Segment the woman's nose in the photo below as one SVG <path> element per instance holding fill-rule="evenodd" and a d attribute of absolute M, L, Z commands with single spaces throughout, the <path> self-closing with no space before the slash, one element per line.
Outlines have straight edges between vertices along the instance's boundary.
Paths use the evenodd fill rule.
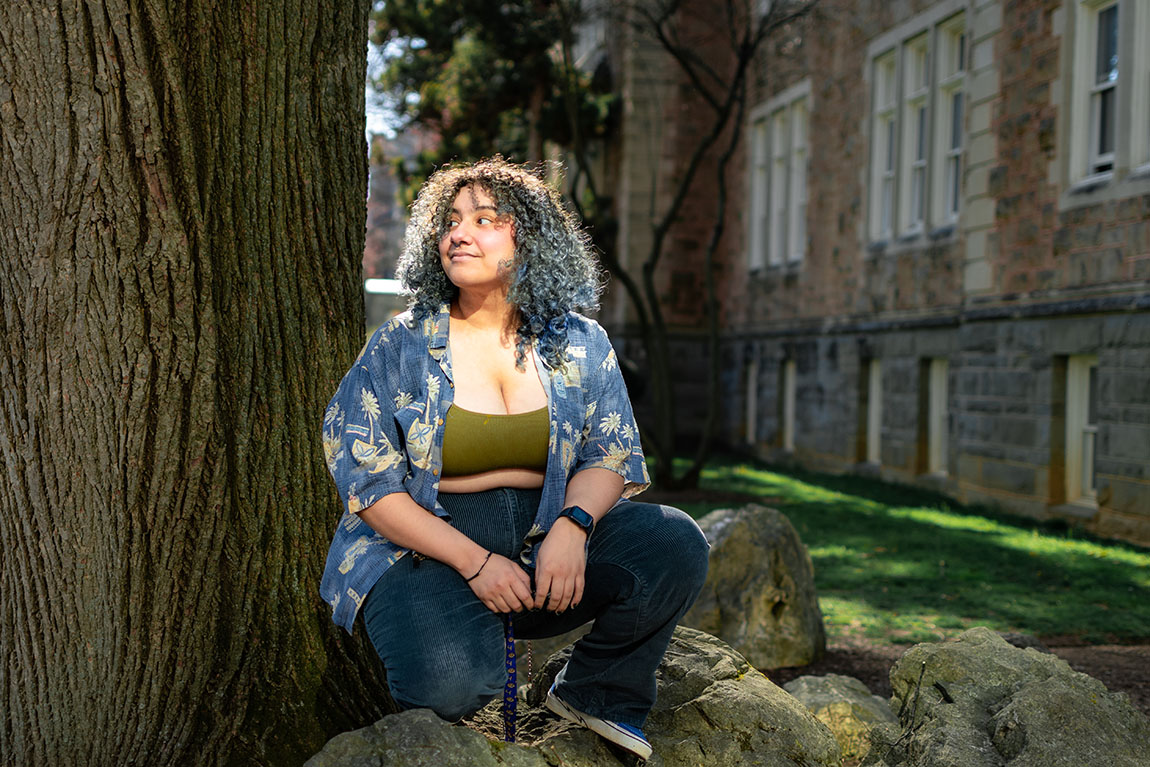
<path fill-rule="evenodd" d="M 463 222 L 459 222 L 455 227 L 450 230 L 450 242 L 455 243 L 459 243 L 469 239 L 470 238 L 470 234 L 466 226 Z"/>

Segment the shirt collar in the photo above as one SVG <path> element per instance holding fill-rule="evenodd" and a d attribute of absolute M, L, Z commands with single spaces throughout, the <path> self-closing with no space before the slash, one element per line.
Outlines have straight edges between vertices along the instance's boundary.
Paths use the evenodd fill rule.
<path fill-rule="evenodd" d="M 437 313 L 428 316 L 425 320 L 428 324 L 425 330 L 428 340 L 429 353 L 436 359 L 441 359 L 447 348 L 450 317 L 450 307 L 448 303 L 442 303 Z"/>

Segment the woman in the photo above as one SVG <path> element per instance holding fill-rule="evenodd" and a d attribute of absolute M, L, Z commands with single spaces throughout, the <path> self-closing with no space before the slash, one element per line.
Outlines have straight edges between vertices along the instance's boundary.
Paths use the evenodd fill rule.
<path fill-rule="evenodd" d="M 678 509 L 626 500 L 650 485 L 633 414 L 611 345 L 601 326 L 573 310 L 596 308 L 599 286 L 587 239 L 554 190 L 523 168 L 496 159 L 439 171 L 425 183 L 414 205 L 398 272 L 413 297 L 410 310 L 376 330 L 343 380 L 324 417 L 326 459 L 346 508 L 329 552 L 320 592 L 333 607 L 333 620 L 350 633 L 358 613 L 385 666 L 391 695 L 402 708 L 427 707 L 451 722 L 473 713 L 499 693 L 504 685 L 504 615 L 511 612 L 519 638 L 554 636 L 594 619 L 592 630 L 579 642 L 546 699 L 550 708 L 646 759 L 652 751 L 641 730 L 655 697 L 655 673 L 677 621 L 695 598 L 706 576 L 708 545 L 695 523 Z"/>

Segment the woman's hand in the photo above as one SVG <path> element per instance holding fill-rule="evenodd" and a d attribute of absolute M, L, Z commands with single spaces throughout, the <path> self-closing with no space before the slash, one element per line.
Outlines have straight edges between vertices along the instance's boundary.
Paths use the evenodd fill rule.
<path fill-rule="evenodd" d="M 472 590 L 488 609 L 497 613 L 508 613 L 528 609 L 532 604 L 529 576 L 519 565 L 505 557 L 492 553 L 477 576 L 467 583 Z"/>
<path fill-rule="evenodd" d="M 543 607 L 561 613 L 569 607 L 578 605 L 582 598 L 585 580 L 586 550 L 587 534 L 571 520 L 561 517 L 554 523 L 541 544 L 537 560 L 534 607 L 539 608 Z"/>

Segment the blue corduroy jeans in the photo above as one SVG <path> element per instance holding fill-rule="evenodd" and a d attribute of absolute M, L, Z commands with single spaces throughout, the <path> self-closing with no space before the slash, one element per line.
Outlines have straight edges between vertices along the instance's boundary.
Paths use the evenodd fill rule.
<path fill-rule="evenodd" d="M 655 672 L 670 641 L 674 626 L 693 602 L 706 579 L 709 545 L 696 523 L 682 511 L 662 505 L 622 501 L 599 521 L 589 541 L 584 594 L 579 605 L 560 614 L 538 609 L 512 615 L 517 639 L 552 637 L 594 620 L 591 630 L 577 642 L 557 694 L 572 707 L 602 719 L 642 727 L 656 696 Z M 506 676 L 503 615 L 487 610 L 456 570 L 433 559 L 423 559 L 416 568 L 407 555 L 385 572 L 366 597 L 362 612 L 368 635 L 383 661 L 392 697 L 401 708 L 429 708 L 451 722 L 473 713 L 502 692 Z M 502 488 L 478 493 L 439 495 L 440 501 L 451 516 L 451 524 L 480 545 L 515 560 L 539 503 L 541 491 Z"/>

